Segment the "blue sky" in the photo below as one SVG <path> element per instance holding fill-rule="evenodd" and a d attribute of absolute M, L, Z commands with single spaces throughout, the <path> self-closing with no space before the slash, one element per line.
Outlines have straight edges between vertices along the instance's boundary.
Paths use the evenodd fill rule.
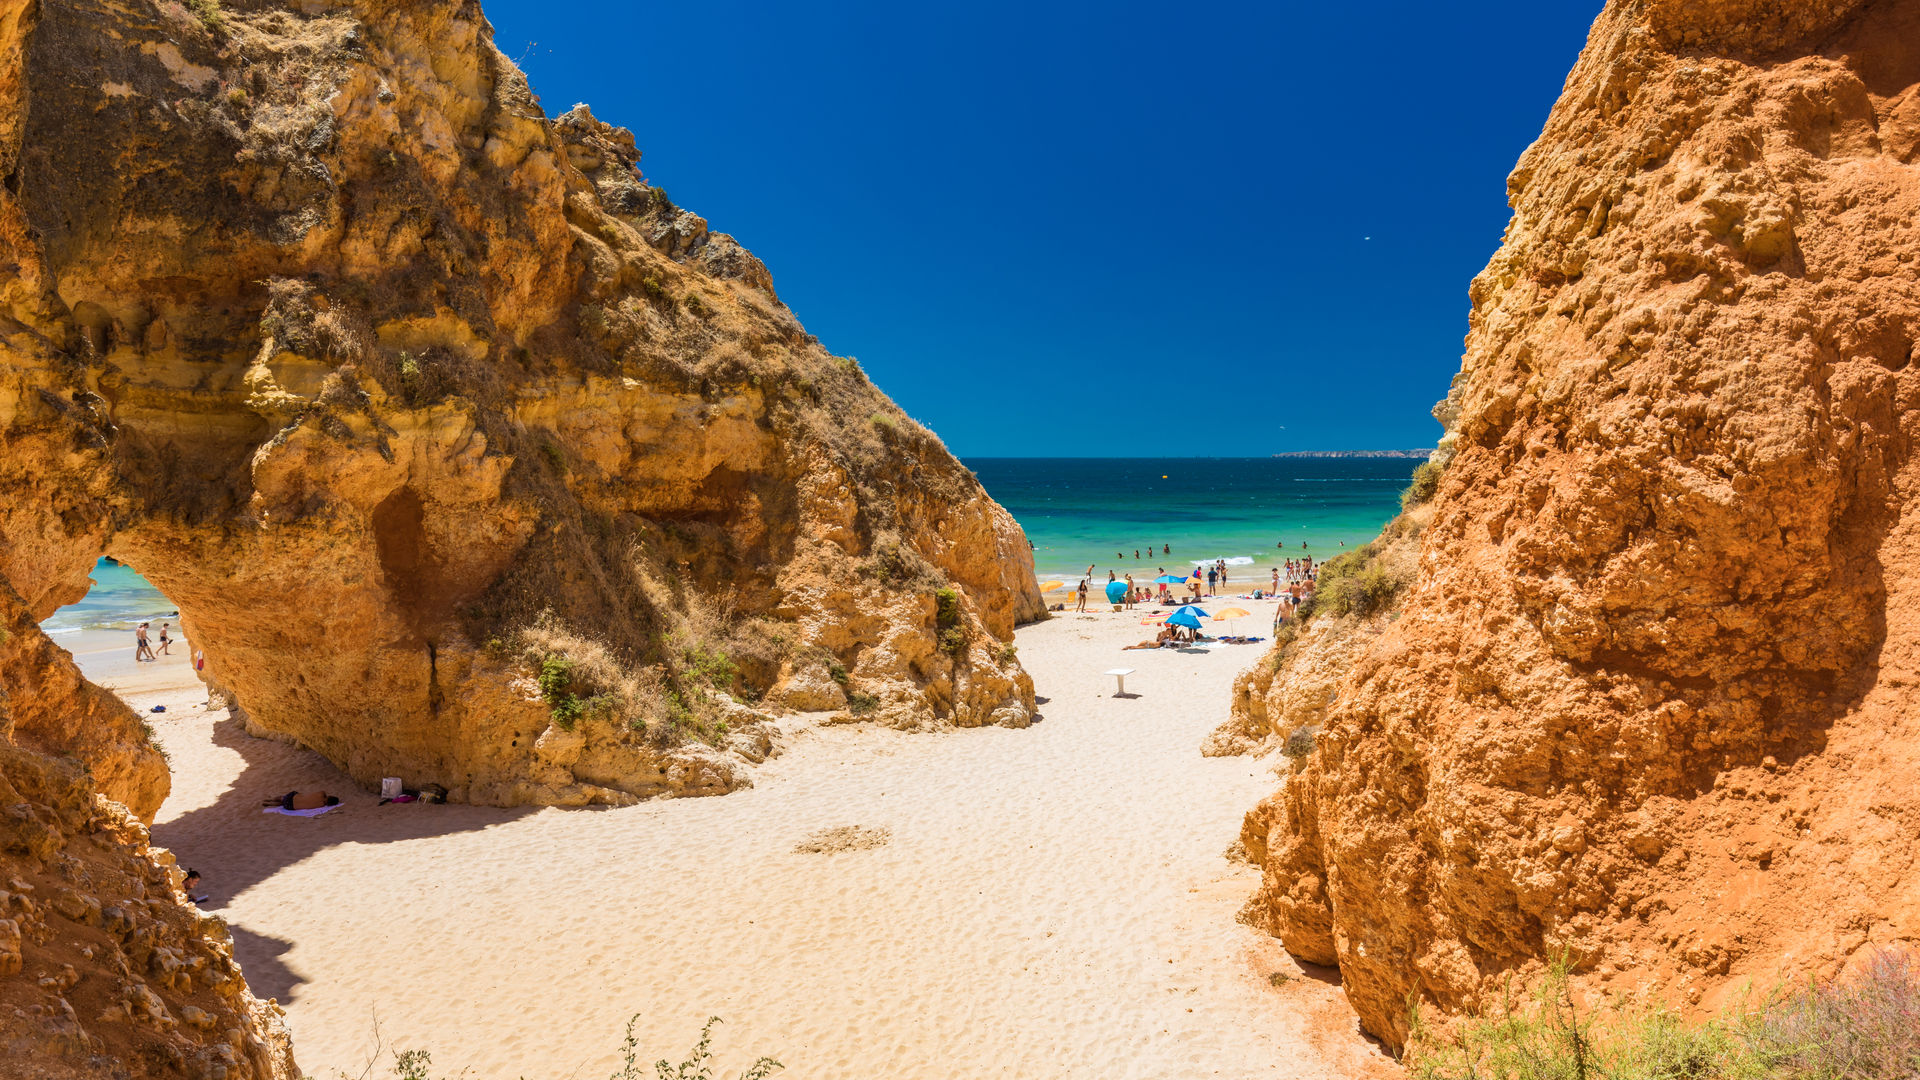
<path fill-rule="evenodd" d="M 1503 180 L 1545 119 L 1601 1 L 1457 4 L 1389 0 L 1369 5 L 1076 3 L 564 4 L 495 0 L 486 5 L 502 50 L 522 63 L 550 115 L 585 100 L 601 118 L 634 130 L 648 178 L 762 257 L 798 317 L 835 353 L 857 355 L 873 380 L 963 456 L 1255 456 L 1283 450 L 1430 446 L 1440 432 L 1427 413 L 1459 365 L 1469 281 L 1496 248 L 1508 216 Z"/>

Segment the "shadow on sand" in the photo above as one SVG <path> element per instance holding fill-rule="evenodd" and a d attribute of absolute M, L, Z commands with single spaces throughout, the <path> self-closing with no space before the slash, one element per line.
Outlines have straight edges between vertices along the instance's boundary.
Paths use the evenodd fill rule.
<path fill-rule="evenodd" d="M 383 844 L 482 829 L 534 813 L 538 807 L 503 808 L 412 803 L 383 805 L 320 755 L 305 749 L 247 735 L 239 721 L 229 716 L 213 723 L 213 745 L 238 753 L 245 763 L 230 785 L 214 802 L 153 826 L 153 842 L 172 850 L 180 865 L 203 873 L 204 910 L 218 915 L 230 900 L 316 853 L 340 844 Z M 281 959 L 294 944 L 232 924 L 235 954 L 257 996 L 290 1001 L 304 979 Z M 314 819 L 263 814 L 261 800 L 295 790 L 321 789 L 340 796 L 341 808 Z M 365 883 L 341 882 L 339 888 L 361 888 Z"/>

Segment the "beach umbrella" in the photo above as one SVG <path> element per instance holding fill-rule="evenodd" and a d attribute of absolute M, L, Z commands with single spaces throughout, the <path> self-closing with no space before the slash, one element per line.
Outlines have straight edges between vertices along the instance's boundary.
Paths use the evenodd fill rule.
<path fill-rule="evenodd" d="M 1200 628 L 1200 618 L 1190 612 L 1197 610 L 1189 606 L 1176 611 L 1165 620 L 1170 625 L 1185 627 L 1197 630 Z"/>
<path fill-rule="evenodd" d="M 1118 604 L 1123 602 L 1127 592 L 1127 584 L 1123 581 L 1115 580 L 1107 583 L 1105 587 L 1106 594 L 1110 603 Z"/>
<path fill-rule="evenodd" d="M 1211 617 L 1217 620 L 1230 620 L 1237 621 L 1237 618 L 1247 616 L 1252 613 L 1240 607 L 1228 607 L 1217 612 Z"/>
<path fill-rule="evenodd" d="M 1040 585 L 1040 591 L 1045 592 L 1049 592 L 1064 587 L 1064 583 L 1059 581 L 1049 581 Z"/>
<path fill-rule="evenodd" d="M 1189 580 L 1185 577 L 1168 574 L 1160 576 L 1154 579 L 1154 583 L 1159 584 L 1181 584 Z"/>
<path fill-rule="evenodd" d="M 1199 607 L 1194 605 L 1185 605 L 1176 610 L 1175 614 L 1183 614 L 1202 619 L 1213 618 L 1206 611 Z"/>

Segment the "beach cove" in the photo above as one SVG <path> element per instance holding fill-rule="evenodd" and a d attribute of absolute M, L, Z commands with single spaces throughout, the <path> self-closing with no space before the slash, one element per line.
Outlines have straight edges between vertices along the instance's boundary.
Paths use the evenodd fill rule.
<path fill-rule="evenodd" d="M 1301 969 L 1275 941 L 1233 920 L 1258 875 L 1226 857 L 1245 809 L 1274 785 L 1267 764 L 1199 756 L 1200 739 L 1226 716 L 1229 683 L 1260 647 L 1124 653 L 1120 647 L 1150 635 L 1146 611 L 1102 611 L 1023 627 L 1017 645 L 1045 703 L 1034 727 L 910 734 L 795 715 L 783 724 L 782 754 L 757 770 L 750 791 L 593 811 L 380 804 L 314 753 L 247 736 L 225 712 L 202 709 L 205 694 L 182 664 L 172 685 L 121 686 L 154 727 L 173 764 L 174 790 L 154 825 L 155 840 L 206 875 L 207 909 L 227 920 L 252 985 L 284 1004 L 304 1070 L 358 1074 L 375 1050 L 428 1049 L 438 1071 L 489 1077 L 594 1075 L 611 1069 L 629 1015 L 646 1057 L 683 1051 L 709 1014 L 725 1018 L 715 1040 L 724 1072 L 771 1053 L 792 1077 L 1350 1077 L 1389 1074 L 1388 1058 L 1360 1035 L 1328 972 Z M 258 798 L 299 787 L 341 792 L 344 808 L 312 821 L 261 814 Z M 1272 618 L 1272 603 L 1236 599 L 1258 626 Z M 1122 699 L 1107 669 L 1133 667 Z M 825 836 L 826 854 L 795 850 Z"/>

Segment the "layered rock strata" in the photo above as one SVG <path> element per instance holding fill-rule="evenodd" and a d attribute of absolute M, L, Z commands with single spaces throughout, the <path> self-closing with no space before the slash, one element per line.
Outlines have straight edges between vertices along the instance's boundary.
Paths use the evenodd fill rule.
<path fill-rule="evenodd" d="M 1504 979 L 1566 954 L 1585 989 L 1713 1006 L 1732 985 L 1837 969 L 1866 950 L 1920 936 L 1920 731 L 1919 504 L 1920 370 L 1911 363 L 1920 323 L 1920 2 L 1904 0 L 1613 0 L 1603 12 L 1540 137 L 1509 178 L 1513 217 L 1503 246 L 1475 282 L 1463 368 L 1442 410 L 1449 461 L 1402 614 L 1355 654 L 1308 759 L 1248 823 L 1247 845 L 1265 871 L 1249 913 L 1303 959 L 1336 966 L 1365 1027 L 1395 1046 L 1405 1041 L 1410 1000 L 1453 1011 L 1481 1005 Z"/>
<path fill-rule="evenodd" d="M 35 620 L 84 594 L 95 557 L 112 553 L 152 580 L 178 605 L 215 678 L 242 703 L 252 730 L 312 745 L 364 783 L 392 774 L 478 802 L 582 803 L 725 791 L 748 781 L 742 765 L 771 751 L 761 720 L 768 709 L 842 709 L 899 726 L 1025 724 L 1033 711 L 1032 684 L 1005 646 L 1016 623 L 1042 614 L 1023 534 L 936 439 L 801 328 L 757 259 L 643 179 L 632 135 L 578 108 L 550 121 L 473 2 L 130 3 L 48 0 L 0 9 L 0 399 L 0 575 Z M 130 776 L 109 792 L 144 807 L 154 781 Z"/>

